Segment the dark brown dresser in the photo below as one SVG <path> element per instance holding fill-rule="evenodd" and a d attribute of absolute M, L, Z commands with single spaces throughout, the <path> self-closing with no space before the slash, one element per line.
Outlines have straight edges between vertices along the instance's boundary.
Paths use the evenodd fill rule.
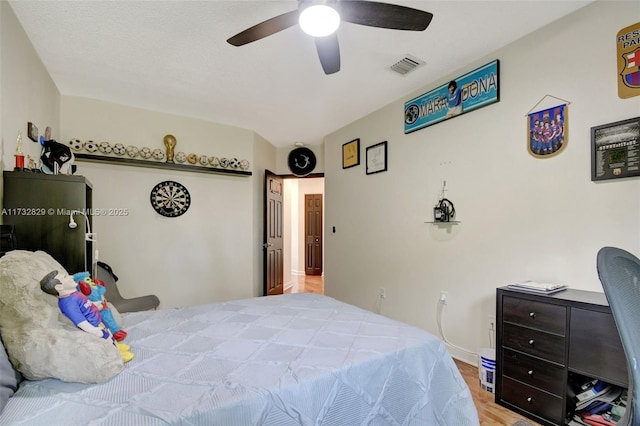
<path fill-rule="evenodd" d="M 92 243 L 84 238 L 87 229 L 84 215 L 74 214 L 74 220 L 77 224 L 76 228 L 69 228 L 71 212 L 77 210 L 87 213 L 90 225 L 92 221 L 91 213 L 92 205 L 92 185 L 85 177 L 76 175 L 50 175 L 42 173 L 7 171 L 3 172 L 3 198 L 2 219 L 4 224 L 15 225 L 16 248 L 31 251 L 41 250 L 46 252 L 59 262 L 69 273 L 89 271 L 92 264 Z"/>
<path fill-rule="evenodd" d="M 574 374 L 605 381 L 611 384 L 624 387 L 628 387 L 626 362 L 620 338 L 604 293 L 569 289 L 550 295 L 542 295 L 513 290 L 503 287 L 497 289 L 496 382 L 495 402 L 542 424 L 549 425 L 564 425 L 566 417 L 572 417 L 573 411 L 569 382 Z"/>

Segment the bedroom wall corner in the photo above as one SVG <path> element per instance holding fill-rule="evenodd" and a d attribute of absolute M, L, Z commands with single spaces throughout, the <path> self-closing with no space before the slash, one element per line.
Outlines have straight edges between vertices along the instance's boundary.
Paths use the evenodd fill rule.
<path fill-rule="evenodd" d="M 61 100 L 61 122 L 63 141 L 73 139 L 116 142 L 139 147 L 163 148 L 163 137 L 169 133 L 177 138 L 176 151 L 250 160 L 252 176 L 221 175 L 78 161 L 78 173 L 87 177 L 93 184 L 93 211 L 101 209 L 126 209 L 127 215 L 94 215 L 94 228 L 97 233 L 100 259 L 112 266 L 120 278 L 118 285 L 125 298 L 155 293 L 161 301 L 161 308 L 186 306 L 255 296 L 255 190 L 260 173 L 254 161 L 255 133 L 249 130 L 200 120 L 79 97 L 63 96 Z M 174 218 L 163 217 L 155 212 L 150 203 L 150 191 L 158 182 L 172 179 L 184 185 L 191 194 L 191 206 L 184 215 Z"/>
<path fill-rule="evenodd" d="M 39 128 L 40 134 L 44 133 L 46 127 L 51 126 L 53 138 L 59 138 L 60 105 L 60 93 L 27 36 L 9 3 L 1 0 L 0 8 L 0 134 L 2 170 L 13 170 L 15 164 L 14 153 L 16 148 L 18 132 L 22 132 L 22 151 L 36 160 L 40 156 L 41 146 L 31 141 L 27 135 L 27 122 L 32 122 Z"/>

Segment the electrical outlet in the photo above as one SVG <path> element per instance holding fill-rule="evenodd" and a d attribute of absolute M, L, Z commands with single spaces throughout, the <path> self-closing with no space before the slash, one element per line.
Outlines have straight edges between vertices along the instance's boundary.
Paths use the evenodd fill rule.
<path fill-rule="evenodd" d="M 447 296 L 448 296 L 447 292 L 443 291 L 441 291 L 440 295 L 440 299 L 439 299 L 442 304 L 445 305 L 447 304 Z"/>
<path fill-rule="evenodd" d="M 379 290 L 379 297 L 382 298 L 386 298 L 386 288 L 382 287 Z"/>
<path fill-rule="evenodd" d="M 488 329 L 492 331 L 495 331 L 496 320 L 494 315 L 488 315 Z"/>

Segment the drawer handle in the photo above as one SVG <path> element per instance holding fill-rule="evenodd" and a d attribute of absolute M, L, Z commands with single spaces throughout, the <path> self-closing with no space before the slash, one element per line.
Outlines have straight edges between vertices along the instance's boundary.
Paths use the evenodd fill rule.
<path fill-rule="evenodd" d="M 534 371 L 533 370 L 529 370 L 528 373 L 528 375 L 532 376 Z"/>
<path fill-rule="evenodd" d="M 529 397 L 526 399 L 528 403 L 532 403 L 533 402 L 533 398 L 531 397 Z"/>
<path fill-rule="evenodd" d="M 531 339 L 528 341 L 529 345 L 533 346 L 535 342 L 534 343 L 534 339 Z"/>
<path fill-rule="evenodd" d="M 531 318 L 535 318 L 536 315 L 535 312 L 530 312 L 529 315 Z"/>

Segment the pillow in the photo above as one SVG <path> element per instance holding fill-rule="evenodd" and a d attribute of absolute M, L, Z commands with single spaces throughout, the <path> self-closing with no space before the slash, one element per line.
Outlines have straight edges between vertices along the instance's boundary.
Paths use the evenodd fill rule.
<path fill-rule="evenodd" d="M 56 378 L 67 382 L 102 383 L 117 375 L 124 367 L 123 361 L 117 348 L 110 342 L 80 330 L 59 310 L 56 297 L 43 292 L 40 287 L 40 280 L 51 271 L 66 272 L 64 268 L 47 253 L 40 251 L 34 252 L 15 250 L 0 258 L 0 330 L 9 359 L 13 365 L 26 379 L 35 380 L 47 378 Z"/>
<path fill-rule="evenodd" d="M 16 372 L 9 361 L 1 339 L 0 340 L 0 414 L 9 399 L 14 394 L 18 387 L 21 378 L 19 373 Z"/>

